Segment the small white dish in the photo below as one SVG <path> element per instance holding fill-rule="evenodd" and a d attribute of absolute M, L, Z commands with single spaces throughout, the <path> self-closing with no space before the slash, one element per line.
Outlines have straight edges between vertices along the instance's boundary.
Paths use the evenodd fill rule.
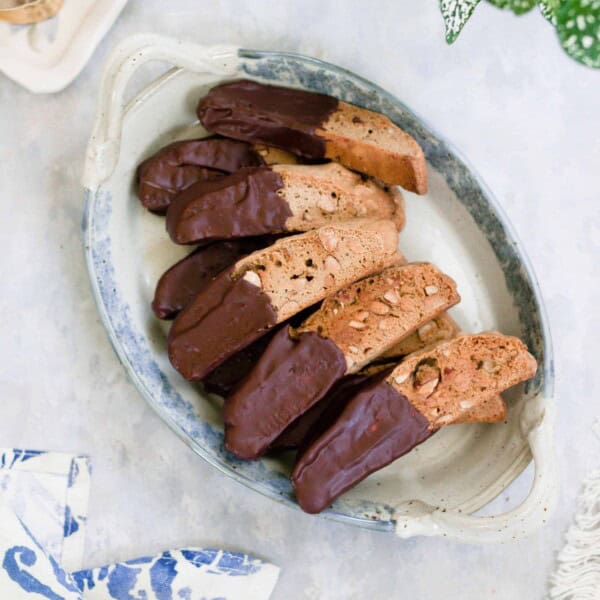
<path fill-rule="evenodd" d="M 35 93 L 51 93 L 60 91 L 73 81 L 81 71 L 100 41 L 116 20 L 128 0 L 65 0 L 64 4 L 56 16 L 45 21 L 29 25 L 14 25 L 0 21 L 0 71 L 27 89 Z"/>
<path fill-rule="evenodd" d="M 206 47 L 151 35 L 132 37 L 114 51 L 106 67 L 96 124 L 88 148 L 84 177 L 85 195 L 84 236 L 89 272 L 100 315 L 117 353 L 138 389 L 176 433 L 203 458 L 235 479 L 272 498 L 297 507 L 288 477 L 290 463 L 272 458 L 254 462 L 240 461 L 224 450 L 220 399 L 183 380 L 167 362 L 165 323 L 159 323 L 149 308 L 156 282 L 162 272 L 189 250 L 170 243 L 163 219 L 145 211 L 135 195 L 134 174 L 138 163 L 168 142 L 201 134 L 194 112 L 199 98 L 221 80 L 248 78 L 323 92 L 388 115 L 421 143 L 428 160 L 430 191 L 424 198 L 407 194 L 407 226 L 401 237 L 401 250 L 411 259 L 432 261 L 456 279 L 463 301 L 452 313 L 466 332 L 495 329 L 522 337 L 541 365 L 535 378 L 508 394 L 509 415 L 506 424 L 452 426 L 445 429 L 406 456 L 373 475 L 339 499 L 322 516 L 364 527 L 395 532 L 402 537 L 420 534 L 449 536 L 472 542 L 497 542 L 517 538 L 542 525 L 556 501 L 557 487 L 553 446 L 554 407 L 552 350 L 545 313 L 532 269 L 501 208 L 477 175 L 444 140 L 389 93 L 354 74 L 318 60 L 291 54 L 249 51 L 231 47 Z M 529 497 L 514 511 L 494 517 L 470 516 L 499 494 L 532 460 L 536 460 L 534 482 Z M 167 61 L 177 66 L 138 94 L 127 106 L 123 105 L 123 93 L 131 75 L 142 64 L 152 60 Z"/>

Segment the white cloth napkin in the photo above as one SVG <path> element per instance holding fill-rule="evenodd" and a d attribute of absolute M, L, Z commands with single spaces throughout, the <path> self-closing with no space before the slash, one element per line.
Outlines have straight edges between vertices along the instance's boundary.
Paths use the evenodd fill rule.
<path fill-rule="evenodd" d="M 90 465 L 87 457 L 27 450 L 0 449 L 0 599 L 16 600 L 45 597 L 51 600 L 97 600 L 129 598 L 188 600 L 267 600 L 276 586 L 280 568 L 244 554 L 215 549 L 195 548 L 169 551 L 156 556 L 148 556 L 95 569 L 81 570 L 90 478 Z"/>

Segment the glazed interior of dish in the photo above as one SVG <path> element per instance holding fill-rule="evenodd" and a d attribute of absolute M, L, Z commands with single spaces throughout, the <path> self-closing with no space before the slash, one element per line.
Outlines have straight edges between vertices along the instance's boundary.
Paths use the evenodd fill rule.
<path fill-rule="evenodd" d="M 290 468 L 289 456 L 264 459 L 258 463 L 244 464 L 222 450 L 220 398 L 203 393 L 200 386 L 183 381 L 169 366 L 165 352 L 167 327 L 155 319 L 149 308 L 156 282 L 164 270 L 189 251 L 170 243 L 162 219 L 146 212 L 137 202 L 132 174 L 141 160 L 172 140 L 193 137 L 202 131 L 194 123 L 195 101 L 214 84 L 215 79 L 179 71 L 146 96 L 125 118 L 120 162 L 116 170 L 94 198 L 95 232 L 111 255 L 93 254 L 104 304 L 109 312 L 121 310 L 128 324 L 120 333 L 131 367 L 138 372 L 138 383 L 160 413 L 205 457 L 261 491 L 290 500 L 294 497 L 284 476 Z M 506 425 L 449 426 L 408 455 L 375 474 L 338 500 L 332 509 L 340 516 L 386 523 L 402 503 L 417 499 L 436 506 L 473 511 L 497 494 L 508 481 L 520 473 L 530 458 L 517 421 L 524 394 L 522 387 L 512 390 L 507 398 L 509 409 Z M 451 312 L 461 327 L 470 331 L 495 329 L 528 339 L 536 334 L 521 320 L 510 278 L 489 241 L 490 222 L 476 222 L 462 199 L 448 185 L 450 173 L 429 163 L 429 193 L 420 199 L 406 193 L 407 225 L 401 236 L 400 248 L 410 261 L 412 257 L 438 264 L 457 281 L 463 302 Z M 356 89 L 340 90 L 340 95 L 356 102 Z M 540 383 L 540 379 L 528 389 L 531 394 Z M 172 108 L 168 111 L 159 110 L 166 103 Z M 102 267 L 102 260 L 110 262 L 110 268 Z M 468 191 L 473 181 L 465 181 Z"/>

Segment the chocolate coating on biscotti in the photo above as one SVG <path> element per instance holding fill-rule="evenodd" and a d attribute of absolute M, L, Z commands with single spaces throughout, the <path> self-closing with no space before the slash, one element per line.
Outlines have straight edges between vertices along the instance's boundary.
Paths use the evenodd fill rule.
<path fill-rule="evenodd" d="M 163 215 L 176 194 L 197 182 L 218 178 L 244 167 L 253 167 L 265 164 L 261 154 L 251 145 L 241 141 L 225 139 L 218 137 L 175 142 L 164 147 L 140 164 L 137 171 L 138 195 L 143 205 L 149 210 Z"/>
<path fill-rule="evenodd" d="M 274 328 L 248 346 L 240 350 L 208 374 L 202 381 L 207 391 L 227 397 L 252 369 L 266 349 L 273 337 L 281 327 L 287 327 L 284 325 L 279 327 Z"/>
<path fill-rule="evenodd" d="M 364 383 L 373 377 L 385 371 L 389 373 L 394 368 L 395 364 L 389 361 L 385 363 L 373 363 L 359 373 L 345 376 L 333 385 L 330 391 L 307 411 L 288 426 L 284 432 L 272 443 L 269 449 L 274 451 L 296 449 L 302 452 L 305 447 L 323 433 L 335 420 Z"/>
<path fill-rule="evenodd" d="M 321 399 L 288 426 L 275 440 L 271 445 L 269 449 L 274 451 L 300 448 L 306 445 L 308 440 L 317 437 L 325 431 L 335 420 L 360 387 L 369 379 L 369 375 L 356 374 L 345 376 L 333 385 L 330 391 Z"/>
<path fill-rule="evenodd" d="M 298 325 L 314 311 L 315 307 L 308 307 L 279 326 L 275 327 L 246 347 L 236 353 L 208 374 L 202 381 L 208 391 L 225 397 L 229 395 L 251 370 L 256 364 L 266 349 L 273 337 L 281 328 L 285 328 L 289 325 Z"/>
<path fill-rule="evenodd" d="M 330 505 L 337 497 L 372 473 L 405 454 L 432 435 L 428 420 L 412 406 L 406 397 L 399 393 L 384 380 L 387 374 L 383 373 L 368 381 L 351 400 L 333 424 L 304 451 L 297 461 L 292 474 L 292 481 L 300 507 L 307 513 L 318 513 Z"/>
<path fill-rule="evenodd" d="M 256 365 L 226 401 L 224 413 L 225 425 L 225 441 L 227 449 L 240 458 L 255 459 L 261 456 L 290 423 L 307 410 L 327 393 L 333 384 L 344 375 L 346 364 L 343 355 L 334 343 L 312 332 L 302 334 L 296 338 L 290 336 L 288 328 L 284 328 L 276 334 Z"/>
<path fill-rule="evenodd" d="M 233 279 L 231 269 L 219 274 L 178 316 L 171 327 L 168 338 L 168 352 L 171 363 L 185 378 L 191 381 L 200 380 L 228 358 L 260 337 L 277 322 L 277 315 L 268 296 L 260 288 L 244 278 Z"/>
<path fill-rule="evenodd" d="M 261 238 L 248 238 L 243 240 L 221 241 L 199 248 L 169 268 L 159 279 L 152 304 L 152 308 L 157 317 L 161 319 L 172 319 L 219 273 L 247 254 L 272 242 L 272 238 L 265 237 Z"/>
<path fill-rule="evenodd" d="M 285 149 L 308 159 L 319 159 L 325 157 L 325 140 L 319 136 L 315 132 L 337 108 L 339 101 L 332 97 L 300 90 L 262 84 L 246 80 L 242 80 L 215 86 L 199 103 L 197 113 L 202 125 L 209 130 L 236 139 L 268 144 Z"/>
<path fill-rule="evenodd" d="M 174 243 L 187 244 L 219 239 L 228 239 L 267 234 L 284 233 L 286 221 L 292 214 L 287 202 L 277 193 L 283 186 L 283 182 L 279 174 L 267 167 L 258 167 L 250 169 L 242 169 L 232 175 L 214 180 L 199 182 L 177 195 L 169 207 L 166 222 L 167 230 Z"/>

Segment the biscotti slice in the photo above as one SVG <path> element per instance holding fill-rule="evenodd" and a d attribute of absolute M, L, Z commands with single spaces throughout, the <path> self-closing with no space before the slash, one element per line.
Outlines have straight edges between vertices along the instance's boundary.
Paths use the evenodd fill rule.
<path fill-rule="evenodd" d="M 138 195 L 143 206 L 153 212 L 164 214 L 175 196 L 181 191 L 200 181 L 215 179 L 234 172 L 243 167 L 253 167 L 265 164 L 262 152 L 258 151 L 253 145 L 245 142 L 212 136 L 207 138 L 174 142 L 164 147 L 140 164 L 137 170 Z"/>
<path fill-rule="evenodd" d="M 341 290 L 326 299 L 318 310 L 292 333 L 297 337 L 306 332 L 317 332 L 321 337 L 333 340 L 344 356 L 349 373 L 356 373 L 384 353 L 396 343 L 460 301 L 455 282 L 431 263 L 410 263 L 392 267 Z"/>
<path fill-rule="evenodd" d="M 415 352 L 440 341 L 446 341 L 456 336 L 459 330 L 458 326 L 450 316 L 444 312 L 428 323 L 420 327 L 418 331 L 404 339 L 377 358 L 377 362 L 369 365 L 356 374 L 346 376 L 334 385 L 324 397 L 289 425 L 285 430 L 270 446 L 270 450 L 293 449 L 305 447 L 310 439 L 317 437 L 334 421 L 353 396 L 352 390 L 356 390 L 371 377 L 395 365 L 408 354 Z M 504 421 L 506 417 L 506 405 L 501 395 L 497 394 L 489 398 L 480 399 L 464 416 L 463 422 L 479 422 L 492 423 Z"/>
<path fill-rule="evenodd" d="M 337 497 L 375 471 L 383 467 L 424 441 L 442 426 L 463 422 L 465 414 L 474 406 L 510 387 L 533 376 L 537 368 L 536 362 L 519 339 L 496 333 L 464 335 L 408 356 L 389 374 L 384 373 L 365 384 L 344 409 L 332 426 L 309 446 L 298 459 L 292 474 L 292 481 L 299 504 L 306 512 L 317 513 L 329 506 Z"/>
<path fill-rule="evenodd" d="M 427 191 L 427 177 L 425 157 L 416 140 L 403 131 L 384 115 L 346 103 L 325 95 L 244 80 L 215 86 L 199 103 L 197 113 L 204 127 L 211 131 L 236 139 L 263 143 L 282 148 L 307 159 L 331 159 L 393 185 L 400 185 L 410 191 L 423 194 Z"/>
<path fill-rule="evenodd" d="M 390 382 L 398 392 L 407 396 L 418 410 L 426 417 L 434 428 L 451 423 L 463 423 L 477 404 L 489 405 L 491 410 L 494 405 L 485 401 L 514 385 L 532 377 L 537 369 L 537 363 L 522 341 L 517 338 L 494 332 L 477 334 L 462 334 L 451 340 L 409 355 L 396 368 L 390 377 Z"/>
<path fill-rule="evenodd" d="M 391 219 L 400 230 L 404 223 L 403 199 L 397 188 L 385 189 L 338 164 L 331 163 L 324 165 L 276 165 L 242 169 L 231 175 L 215 180 L 199 182 L 177 195 L 168 209 L 166 225 L 171 239 L 177 244 L 186 244 L 261 235 L 308 231 L 331 223 L 358 218 Z"/>
<path fill-rule="evenodd" d="M 254 459 L 263 454 L 277 437 L 297 418 L 317 402 L 345 375 L 356 373 L 392 345 L 460 300 L 454 281 L 429 263 L 415 263 L 401 266 L 395 266 L 357 282 L 325 299 L 320 308 L 296 329 L 283 330 L 276 335 L 256 365 L 226 401 L 224 414 L 227 449 L 241 458 Z"/>
<path fill-rule="evenodd" d="M 265 237 L 215 242 L 207 246 L 200 247 L 168 269 L 158 281 L 152 303 L 152 308 L 157 317 L 161 319 L 172 319 L 219 273 L 243 257 L 256 250 L 267 246 L 274 241 L 272 237 Z"/>
<path fill-rule="evenodd" d="M 427 346 L 456 337 L 460 330 L 455 321 L 446 313 L 442 313 L 436 318 L 422 326 L 415 332 L 391 348 L 378 359 L 382 361 L 397 360 L 407 355 L 420 350 Z M 465 422 L 500 422 L 506 418 L 506 405 L 501 395 L 497 394 L 486 400 L 477 404 L 465 416 Z"/>
<path fill-rule="evenodd" d="M 278 323 L 283 322 L 303 309 L 357 280 L 402 260 L 397 250 L 398 234 L 394 223 L 388 220 L 356 220 L 327 226 L 307 233 L 280 239 L 271 246 L 253 253 L 237 262 L 227 271 L 216 277 L 176 318 L 169 333 L 169 356 L 173 365 L 187 380 L 200 380 L 230 356 L 248 345 Z"/>
<path fill-rule="evenodd" d="M 454 338 L 460 329 L 448 313 L 444 312 L 420 327 L 417 331 L 401 340 L 377 358 L 377 363 L 366 367 L 357 374 L 344 377 L 340 382 L 336 383 L 324 397 L 289 425 L 284 431 L 270 446 L 270 450 L 295 449 L 306 445 L 308 439 L 316 436 L 317 432 L 322 433 L 337 417 L 352 397 L 351 391 L 366 382 L 369 375 L 373 375 L 388 367 L 390 362 L 395 365 L 401 358 L 412 352 L 420 350 L 428 345 Z M 485 410 L 484 417 L 489 418 L 490 411 L 496 420 L 503 420 L 505 416 L 505 406 L 501 396 L 496 396 L 495 411 Z M 478 421 L 479 406 L 475 406 L 472 421 Z"/>

